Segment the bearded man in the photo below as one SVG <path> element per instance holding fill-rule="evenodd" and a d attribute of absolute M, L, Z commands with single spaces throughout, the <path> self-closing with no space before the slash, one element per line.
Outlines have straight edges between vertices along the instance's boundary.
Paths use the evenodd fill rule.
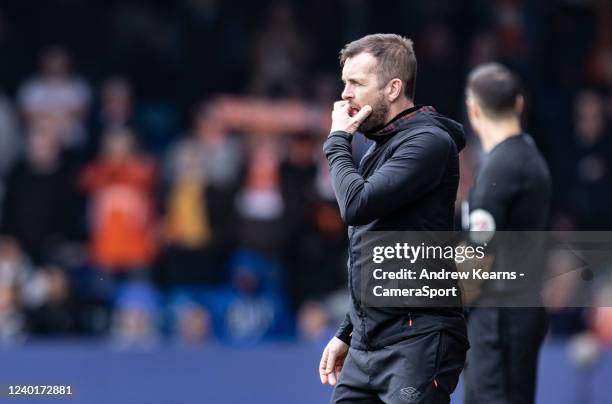
<path fill-rule="evenodd" d="M 433 107 L 414 105 L 414 98 L 417 64 L 411 40 L 394 34 L 373 34 L 347 44 L 339 54 L 344 88 L 341 100 L 336 102 L 333 109 L 331 132 L 323 147 L 329 166 L 335 192 L 343 220 L 348 225 L 349 247 L 348 269 L 351 304 L 345 320 L 323 352 L 319 368 L 321 383 L 334 385 L 332 403 L 448 403 L 463 368 L 468 347 L 465 321 L 459 296 L 456 306 L 433 307 L 372 307 L 364 303 L 361 293 L 361 266 L 357 257 L 363 253 L 363 240 L 369 231 L 451 231 L 454 227 L 454 208 L 459 179 L 459 152 L 465 144 L 462 125 L 437 113 Z M 358 166 L 353 162 L 351 140 L 357 130 L 374 142 Z"/>

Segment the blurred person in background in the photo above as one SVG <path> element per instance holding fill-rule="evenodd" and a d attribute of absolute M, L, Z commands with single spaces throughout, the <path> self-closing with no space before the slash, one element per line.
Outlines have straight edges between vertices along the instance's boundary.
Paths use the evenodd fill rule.
<path fill-rule="evenodd" d="M 201 140 L 197 138 L 182 139 L 172 150 L 168 158 L 168 175 L 165 179 L 161 198 L 162 212 L 164 218 L 163 233 L 164 247 L 158 262 L 158 278 L 165 287 L 174 285 L 210 283 L 220 280 L 220 268 L 216 267 L 211 249 L 214 235 L 211 225 L 211 213 L 208 206 L 207 182 L 204 147 Z"/>
<path fill-rule="evenodd" d="M 287 233 L 285 217 L 286 205 L 281 188 L 279 146 L 275 139 L 261 135 L 251 135 L 248 140 L 249 146 L 249 152 L 245 177 L 242 187 L 237 194 L 235 203 L 237 215 L 238 242 L 241 247 L 258 251 L 271 257 L 279 257 Z"/>
<path fill-rule="evenodd" d="M 346 243 L 343 225 L 337 205 L 333 199 L 333 194 L 327 166 L 319 164 L 323 157 L 315 152 L 316 137 L 308 133 L 297 133 L 287 137 L 285 156 L 280 167 L 282 192 L 286 207 L 287 236 L 285 244 L 282 249 L 287 269 L 286 278 L 286 287 L 292 300 L 293 308 L 297 310 L 306 301 L 323 298 L 343 285 L 345 278 L 345 271 L 340 269 L 346 260 Z M 318 184 L 322 187 L 328 186 L 327 191 L 332 194 L 320 195 L 321 189 L 317 188 L 317 178 L 327 172 L 327 184 Z"/>
<path fill-rule="evenodd" d="M 298 333 L 300 338 L 307 341 L 315 341 L 322 342 L 329 338 L 329 334 L 334 331 L 331 326 L 328 312 L 324 304 L 315 300 L 310 300 L 305 302 L 300 308 L 297 314 L 297 319 Z"/>
<path fill-rule="evenodd" d="M 188 283 L 219 283 L 223 278 L 223 270 L 224 264 L 233 246 L 235 237 L 234 230 L 235 214 L 234 199 L 239 186 L 243 168 L 243 153 L 241 141 L 230 135 L 224 123 L 217 118 L 209 105 L 202 103 L 196 107 L 192 129 L 170 147 L 165 157 L 161 201 L 161 208 L 165 223 L 164 228 L 165 247 L 163 251 L 157 268 L 160 281 L 167 284 Z"/>
<path fill-rule="evenodd" d="M 86 140 L 86 131 L 84 125 L 91 97 L 89 86 L 84 80 L 72 73 L 71 59 L 67 50 L 58 44 L 44 49 L 40 57 L 40 70 L 38 74 L 27 81 L 20 88 L 18 94 L 18 105 L 26 120 L 30 120 L 41 114 L 47 114 L 54 115 L 61 124 L 62 141 L 65 146 L 71 148 L 83 146 Z"/>
<path fill-rule="evenodd" d="M 139 281 L 130 281 L 119 286 L 115 292 L 114 301 L 113 323 L 111 330 L 112 343 L 118 349 L 123 350 L 142 349 L 146 350 L 154 348 L 159 342 L 158 322 L 159 318 L 159 296 L 156 290 L 148 283 Z"/>
<path fill-rule="evenodd" d="M 6 179 L 6 193 L 3 201 L 1 231 L 14 237 L 27 254 L 38 264 L 52 255 L 55 249 L 65 241 L 78 233 L 75 212 L 78 208 L 78 195 L 76 185 L 76 168 L 70 157 L 63 152 L 61 133 L 61 123 L 53 115 L 49 116 L 38 116 L 31 121 L 27 130 L 26 149 L 24 155 L 11 169 Z"/>
<path fill-rule="evenodd" d="M 17 241 L 3 236 L 0 240 L 0 284 L 6 286 L 14 285 L 20 309 L 23 313 L 28 333 L 35 335 L 66 335 L 75 333 L 79 331 L 79 306 L 73 294 L 71 283 L 67 272 L 62 267 L 55 265 L 47 265 L 37 268 L 32 266 L 28 259 L 19 248 Z"/>
<path fill-rule="evenodd" d="M 287 285 L 296 307 L 301 303 L 298 294 L 309 289 L 308 281 L 319 285 L 324 282 L 310 270 L 314 268 L 304 262 L 308 255 L 305 250 L 307 243 L 307 234 L 311 227 L 315 196 L 314 182 L 316 171 L 314 148 L 314 138 L 307 133 L 289 136 L 284 139 L 284 157 L 280 164 L 281 191 L 286 204 L 287 230 L 286 242 L 282 249 L 287 268 Z M 299 275 L 308 272 L 308 277 Z M 304 267 L 308 268 L 305 272 Z"/>
<path fill-rule="evenodd" d="M 38 335 L 62 335 L 62 336 L 74 334 L 80 332 L 79 317 L 79 304 L 75 298 L 69 276 L 65 269 L 59 266 L 53 265 L 48 265 L 36 271 L 36 276 L 41 290 L 42 298 L 39 304 L 29 306 L 27 314 L 28 318 L 28 326 L 30 333 Z"/>
<path fill-rule="evenodd" d="M 524 105 L 521 83 L 516 75 L 499 63 L 489 63 L 475 68 L 468 77 L 466 100 L 469 120 L 487 155 L 479 171 L 469 197 L 469 230 L 473 233 L 488 232 L 489 236 L 480 242 L 490 241 L 495 231 L 522 231 L 521 236 L 525 239 L 528 230 L 541 231 L 546 229 L 548 218 L 552 188 L 549 170 L 532 137 L 522 131 L 520 120 Z M 548 327 L 547 315 L 539 294 L 544 272 L 544 262 L 524 253 L 517 259 L 512 253 L 512 248 L 499 242 L 499 248 L 493 252 L 495 258 L 491 271 L 512 271 L 519 267 L 524 271 L 527 282 L 489 280 L 480 285 L 479 294 L 468 313 L 468 335 L 471 347 L 468 353 L 465 374 L 465 404 L 496 402 L 523 404 L 534 403 L 537 380 L 537 368 L 539 351 Z M 537 300 L 527 300 L 526 306 L 521 299 L 532 290 L 536 290 Z M 527 247 L 538 253 L 544 246 L 532 243 Z M 503 303 L 506 307 L 495 307 Z"/>
<path fill-rule="evenodd" d="M 232 223 L 236 215 L 235 198 L 243 180 L 247 157 L 243 137 L 231 133 L 231 123 L 222 119 L 212 103 L 201 103 L 196 108 L 191 131 L 185 138 L 184 144 L 196 145 L 201 153 L 201 163 L 206 174 L 206 200 L 210 213 L 210 224 L 214 235 L 213 240 L 215 247 L 220 253 L 220 259 L 225 260 L 227 256 L 227 250 L 231 248 L 235 236 L 232 231 Z M 181 148 L 183 141 L 179 140 L 177 150 Z"/>
<path fill-rule="evenodd" d="M 174 322 L 173 337 L 181 343 L 188 345 L 201 345 L 207 342 L 210 337 L 212 332 L 211 315 L 209 311 L 201 304 L 195 301 L 191 300 L 189 301 L 184 301 L 174 305 Z"/>
<path fill-rule="evenodd" d="M 314 185 L 314 181 L 317 171 L 315 149 L 316 136 L 306 133 L 299 133 L 293 135 L 287 136 L 282 153 L 284 157 L 280 163 L 281 185 L 287 205 L 287 214 L 294 219 L 297 226 L 303 225 L 309 218 L 309 204 L 315 195 Z"/>
<path fill-rule="evenodd" d="M 138 129 L 135 116 L 135 104 L 132 86 L 130 82 L 126 77 L 120 76 L 111 76 L 103 81 L 99 90 L 99 98 L 95 110 L 91 115 L 90 128 L 90 134 L 87 140 L 87 158 L 90 159 L 96 156 L 102 135 L 110 130 L 117 129 L 128 128 L 137 131 Z"/>
<path fill-rule="evenodd" d="M 612 146 L 611 126 L 606 114 L 604 101 L 602 95 L 598 92 L 590 90 L 583 90 L 576 95 L 574 107 L 574 132 L 564 155 L 565 164 L 564 183 L 566 190 L 561 203 L 565 212 L 568 225 L 575 230 L 607 230 L 612 228 L 612 212 L 609 207 L 612 200 Z"/>
<path fill-rule="evenodd" d="M 231 134 L 230 129 L 231 122 L 225 122 L 220 116 L 213 103 L 201 103 L 196 107 L 191 132 L 184 138 L 192 138 L 200 142 L 204 154 L 202 160 L 206 170 L 209 186 L 220 192 L 234 190 L 239 185 L 243 168 L 244 147 L 240 138 Z"/>
<path fill-rule="evenodd" d="M 222 118 L 213 104 L 204 102 L 197 105 L 193 119 L 193 124 L 191 130 L 185 137 L 185 143 L 196 145 L 201 153 L 201 162 L 206 173 L 207 199 L 211 213 L 211 225 L 215 233 L 215 242 L 220 245 L 226 245 L 232 237 L 229 224 L 235 213 L 234 199 L 242 182 L 246 163 L 245 148 L 242 137 L 231 133 L 231 122 L 227 122 Z M 179 140 L 176 145 L 180 148 L 183 141 Z"/>
<path fill-rule="evenodd" d="M 204 301 L 205 307 L 211 312 L 214 334 L 221 340 L 232 344 L 247 345 L 255 344 L 263 341 L 286 338 L 291 335 L 291 320 L 283 294 L 278 284 L 274 279 L 274 275 L 278 270 L 275 263 L 258 252 L 246 250 L 237 250 L 230 260 L 229 267 L 229 282 L 225 285 L 210 292 Z"/>
<path fill-rule="evenodd" d="M 129 129 L 117 128 L 105 133 L 102 142 L 101 152 L 97 158 L 83 169 L 80 178 L 80 185 L 88 196 L 89 202 L 89 248 L 91 264 L 98 270 L 117 278 L 147 277 L 149 268 L 155 257 L 157 250 L 157 226 L 155 210 L 154 188 L 156 184 L 157 163 L 153 158 L 137 150 L 135 136 Z"/>
<path fill-rule="evenodd" d="M 100 94 L 100 108 L 98 118 L 101 129 L 100 132 L 105 132 L 112 129 L 121 128 L 132 127 L 134 118 L 134 102 L 131 84 L 126 77 L 119 76 L 113 76 L 104 81 L 101 87 Z"/>

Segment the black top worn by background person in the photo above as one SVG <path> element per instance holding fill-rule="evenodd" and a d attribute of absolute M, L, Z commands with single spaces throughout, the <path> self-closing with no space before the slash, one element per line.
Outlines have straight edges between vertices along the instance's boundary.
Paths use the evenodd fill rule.
<path fill-rule="evenodd" d="M 495 146 L 487 156 L 483 163 L 470 194 L 470 211 L 482 209 L 490 213 L 495 221 L 495 229 L 501 231 L 544 230 L 546 226 L 550 200 L 551 186 L 550 174 L 545 161 L 539 152 L 532 138 L 526 134 L 521 134 L 507 138 Z"/>
<path fill-rule="evenodd" d="M 6 182 L 6 193 L 0 208 L 0 231 L 16 238 L 27 255 L 36 263 L 43 263 L 51 257 L 58 246 L 66 240 L 77 238 L 81 236 L 80 227 L 77 222 L 80 218 L 79 213 L 82 206 L 76 188 L 76 179 L 77 167 L 74 156 L 65 154 L 59 161 L 56 168 L 47 172 L 37 169 L 25 159 L 18 161 L 9 173 Z"/>
<path fill-rule="evenodd" d="M 500 305 L 503 301 L 516 305 L 521 301 L 526 302 L 524 295 L 531 291 L 536 293 L 538 300 L 542 278 L 541 248 L 536 248 L 534 243 L 542 241 L 540 233 L 533 233 L 545 230 L 547 223 L 552 188 L 550 175 L 545 161 L 539 152 L 532 138 L 526 134 L 521 134 L 507 138 L 495 146 L 485 158 L 470 194 L 469 207 L 471 214 L 471 229 L 494 230 L 504 232 L 498 244 L 505 246 L 497 252 L 493 271 L 515 271 L 520 268 L 526 275 L 518 280 L 502 281 L 487 281 L 483 284 L 481 297 L 479 303 L 494 306 Z M 507 248 L 514 240 L 524 246 L 523 252 Z M 531 301 L 529 305 L 538 306 L 542 304 L 538 301 Z M 474 215 L 478 211 L 485 211 L 484 215 Z M 484 223 L 472 223 L 477 219 Z"/>
<path fill-rule="evenodd" d="M 542 304 L 540 293 L 543 263 L 539 258 L 545 250 L 536 244 L 547 224 L 551 190 L 551 181 L 548 169 L 532 138 L 526 134 L 518 134 L 507 138 L 492 148 L 482 165 L 470 195 L 470 230 L 495 230 L 494 251 L 495 259 L 492 271 L 514 271 L 527 272 L 524 277 L 519 277 L 515 280 L 488 280 L 484 282 L 480 296 L 470 309 L 468 319 L 468 333 L 472 349 L 468 352 L 467 367 L 464 372 L 465 404 L 496 402 L 528 404 L 535 402 L 537 379 L 537 365 L 539 350 L 547 330 L 547 316 Z"/>
<path fill-rule="evenodd" d="M 355 264 L 355 257 L 363 246 L 363 236 L 370 231 L 453 231 L 454 207 L 459 179 L 459 165 L 458 154 L 465 144 L 463 129 L 461 125 L 437 113 L 432 107 L 416 106 L 402 112 L 383 128 L 367 136 L 375 142 L 356 168 L 352 160 L 351 135 L 341 131 L 331 133 L 323 147 L 330 166 L 331 177 L 343 220 L 348 225 L 349 249 L 349 287 L 352 303 L 346 318 L 335 336 L 357 349 L 378 349 L 418 334 L 444 330 L 466 340 L 465 323 L 461 308 L 426 308 L 418 309 L 403 307 L 368 307 L 361 302 L 360 291 L 361 268 Z M 412 319 L 409 325 L 408 316 Z"/>

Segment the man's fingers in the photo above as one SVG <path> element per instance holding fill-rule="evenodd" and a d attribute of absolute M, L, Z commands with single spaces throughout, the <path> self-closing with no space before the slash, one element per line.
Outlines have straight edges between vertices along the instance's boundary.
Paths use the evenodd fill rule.
<path fill-rule="evenodd" d="M 348 107 L 348 101 L 342 100 L 340 101 L 338 101 L 334 102 L 334 109 L 340 109 L 344 107 Z"/>
<path fill-rule="evenodd" d="M 362 108 L 359 111 L 353 118 L 353 121 L 359 124 L 364 121 L 367 117 L 372 111 L 372 107 L 369 105 L 367 105 Z"/>
<path fill-rule="evenodd" d="M 323 351 L 319 366 L 319 371 L 320 379 L 322 384 L 328 384 L 334 387 L 338 381 L 339 377 L 344 361 L 343 353 L 333 349 L 330 349 L 331 342 Z"/>
<path fill-rule="evenodd" d="M 325 370 L 327 361 L 328 354 L 328 350 L 329 349 L 325 348 L 322 354 L 319 367 L 319 371 L 322 372 Z"/>
<path fill-rule="evenodd" d="M 321 383 L 324 384 L 328 384 L 329 380 L 328 379 L 328 375 L 321 373 L 320 375 Z"/>
<path fill-rule="evenodd" d="M 330 375 L 335 367 L 336 357 L 335 353 L 331 352 L 328 352 L 327 363 L 326 362 L 325 373 L 328 375 Z"/>
<path fill-rule="evenodd" d="M 322 384 L 326 384 L 327 383 L 328 379 L 326 371 L 327 365 L 328 353 L 328 349 L 326 348 L 323 352 L 320 362 L 319 368 L 319 372 Z"/>
<path fill-rule="evenodd" d="M 335 386 L 337 382 L 337 380 L 335 372 L 331 372 L 329 375 L 329 383 L 331 386 Z"/>

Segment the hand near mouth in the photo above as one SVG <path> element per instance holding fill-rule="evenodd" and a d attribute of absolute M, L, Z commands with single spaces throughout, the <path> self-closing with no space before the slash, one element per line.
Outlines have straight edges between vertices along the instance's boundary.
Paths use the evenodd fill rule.
<path fill-rule="evenodd" d="M 338 101 L 334 103 L 334 109 L 332 113 L 332 119 L 331 132 L 342 131 L 352 134 L 357 130 L 360 125 L 369 115 L 372 111 L 372 107 L 366 104 L 363 108 L 359 109 L 355 107 L 351 107 L 347 101 Z"/>

